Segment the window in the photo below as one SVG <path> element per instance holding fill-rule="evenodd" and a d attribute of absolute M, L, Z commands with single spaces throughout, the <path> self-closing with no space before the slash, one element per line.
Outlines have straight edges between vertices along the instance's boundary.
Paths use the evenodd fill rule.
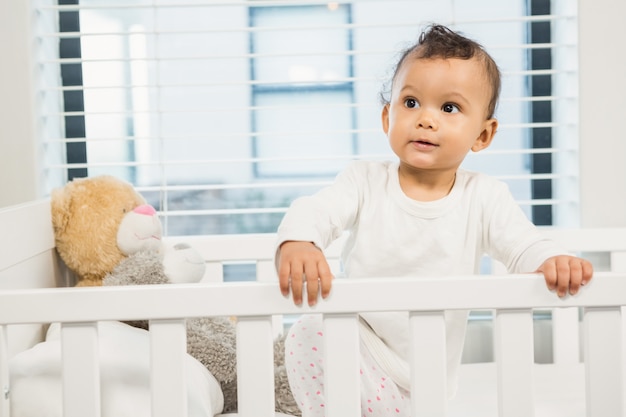
<path fill-rule="evenodd" d="M 256 29 L 251 35 L 252 58 L 251 63 L 253 106 L 253 131 L 257 133 L 253 141 L 253 148 L 260 161 L 256 163 L 256 177 L 326 177 L 336 174 L 343 164 L 336 157 L 350 158 L 357 153 L 353 139 L 354 117 L 352 110 L 353 96 L 351 67 L 350 5 L 320 5 L 313 6 L 251 7 L 251 28 Z M 298 22 L 297 26 L 285 28 L 286 22 Z"/>
<path fill-rule="evenodd" d="M 564 0 L 480 0 L 475 2 L 358 0 L 336 2 L 232 1 L 207 1 L 173 2 L 149 1 L 61 0 L 55 5 L 39 0 L 40 19 L 57 24 L 45 26 L 38 36 L 47 47 L 40 53 L 44 73 L 59 72 L 61 76 L 42 79 L 42 96 L 57 97 L 62 108 L 55 108 L 54 100 L 45 101 L 46 126 L 41 136 L 50 155 L 47 170 L 52 184 L 75 176 L 111 174 L 131 181 L 161 213 L 167 235 L 274 232 L 289 203 L 299 195 L 310 194 L 331 181 L 338 171 L 353 159 L 386 159 L 393 158 L 381 130 L 378 94 L 402 47 L 412 42 L 427 23 L 435 21 L 447 24 L 482 43 L 494 57 L 503 71 L 503 90 L 496 114 L 501 127 L 491 148 L 467 158 L 465 168 L 480 170 L 505 180 L 530 218 L 538 224 L 576 225 L 577 144 L 576 107 L 576 11 Z M 59 41 L 53 57 L 50 41 Z"/>

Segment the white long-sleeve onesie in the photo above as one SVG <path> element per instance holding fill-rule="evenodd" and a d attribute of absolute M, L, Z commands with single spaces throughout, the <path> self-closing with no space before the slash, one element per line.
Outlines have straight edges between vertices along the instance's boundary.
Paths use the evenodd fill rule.
<path fill-rule="evenodd" d="M 348 230 L 349 236 L 341 256 L 345 277 L 404 276 L 436 276 L 472 274 L 479 273 L 481 259 L 485 253 L 503 263 L 510 272 L 534 272 L 547 257 L 567 253 L 551 241 L 544 238 L 515 202 L 506 185 L 486 175 L 459 169 L 453 187 L 447 196 L 439 200 L 428 202 L 415 201 L 406 196 L 401 189 L 398 176 L 398 164 L 393 162 L 355 162 L 338 175 L 334 183 L 313 195 L 295 200 L 285 216 L 278 230 L 278 245 L 287 240 L 310 241 L 323 249 Z M 398 364 L 406 363 L 408 346 L 408 314 L 399 312 L 361 314 L 381 343 L 370 344 L 372 333 L 361 336 L 376 361 L 398 385 L 408 389 L 407 369 L 398 369 Z M 454 395 L 466 327 L 467 311 L 446 313 L 448 357 L 448 389 L 450 396 Z"/>

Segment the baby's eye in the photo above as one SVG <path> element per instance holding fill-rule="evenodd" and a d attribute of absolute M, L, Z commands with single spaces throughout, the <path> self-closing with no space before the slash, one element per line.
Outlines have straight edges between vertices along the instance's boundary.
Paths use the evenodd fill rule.
<path fill-rule="evenodd" d="M 442 106 L 442 110 L 447 113 L 455 113 L 459 111 L 459 109 L 457 105 L 449 103 L 447 103 Z"/>
<path fill-rule="evenodd" d="M 415 99 L 411 98 L 406 98 L 408 99 L 405 99 L 404 103 L 407 108 L 414 108 L 418 107 L 418 103 Z"/>

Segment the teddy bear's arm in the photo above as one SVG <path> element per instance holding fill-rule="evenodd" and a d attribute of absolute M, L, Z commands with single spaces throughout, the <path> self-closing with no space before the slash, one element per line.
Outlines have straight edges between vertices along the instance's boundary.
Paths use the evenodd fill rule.
<path fill-rule="evenodd" d="M 213 375 L 220 383 L 227 383 L 233 381 L 236 377 L 236 338 L 234 325 L 225 318 L 218 317 L 214 318 L 195 318 L 187 320 L 187 341 L 188 353 L 202 363 Z"/>

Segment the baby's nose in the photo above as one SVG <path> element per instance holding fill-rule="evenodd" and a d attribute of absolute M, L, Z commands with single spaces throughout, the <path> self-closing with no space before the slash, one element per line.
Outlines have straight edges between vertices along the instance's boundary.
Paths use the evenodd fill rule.
<path fill-rule="evenodd" d="M 156 210 L 150 205 L 149 204 L 145 204 L 137 207 L 132 211 L 136 213 L 143 215 L 152 216 L 156 214 Z"/>

